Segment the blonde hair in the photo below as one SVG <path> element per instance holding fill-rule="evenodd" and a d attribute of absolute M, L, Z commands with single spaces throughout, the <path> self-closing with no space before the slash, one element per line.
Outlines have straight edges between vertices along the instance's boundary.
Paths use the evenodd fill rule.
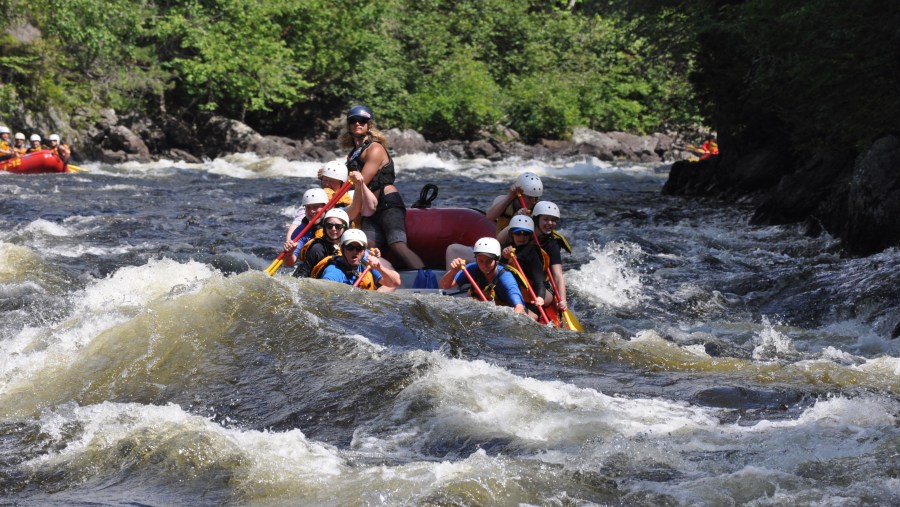
<path fill-rule="evenodd" d="M 378 130 L 374 119 L 368 120 L 368 130 L 367 137 L 373 141 L 382 145 L 387 151 L 388 147 L 388 141 L 384 133 Z M 350 128 L 348 124 L 346 131 L 341 134 L 338 141 L 341 148 L 348 149 L 355 148 L 355 141 L 349 130 Z"/>

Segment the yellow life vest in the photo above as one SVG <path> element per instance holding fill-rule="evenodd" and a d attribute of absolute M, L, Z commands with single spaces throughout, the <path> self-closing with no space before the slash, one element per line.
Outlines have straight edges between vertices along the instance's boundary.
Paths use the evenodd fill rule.
<path fill-rule="evenodd" d="M 340 253 L 334 254 L 336 255 L 327 256 L 314 266 L 309 275 L 314 278 L 320 279 L 325 270 L 326 267 L 332 264 L 335 264 L 336 260 L 340 255 Z M 366 272 L 366 273 L 361 282 L 356 286 L 365 290 L 375 290 L 378 288 L 371 270 Z M 347 278 L 352 280 L 359 273 L 349 273 L 345 271 Z"/>
<path fill-rule="evenodd" d="M 349 192 L 345 192 L 341 197 L 335 204 L 336 207 L 344 207 L 349 206 L 352 202 L 352 197 Z M 335 190 L 328 188 L 323 189 L 330 200 L 335 194 Z"/>
<path fill-rule="evenodd" d="M 551 234 L 552 239 L 556 240 L 559 244 L 561 248 L 565 250 L 571 254 L 572 252 L 572 248 L 566 238 L 560 233 L 554 230 Z"/>

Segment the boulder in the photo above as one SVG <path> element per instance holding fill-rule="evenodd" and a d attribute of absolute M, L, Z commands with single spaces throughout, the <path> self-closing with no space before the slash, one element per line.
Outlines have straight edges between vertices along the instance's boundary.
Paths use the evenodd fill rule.
<path fill-rule="evenodd" d="M 595 157 L 601 160 L 609 161 L 628 158 L 634 155 L 632 151 L 608 134 L 599 132 L 583 127 L 577 127 L 573 130 L 572 141 L 577 147 L 578 153 Z"/>
<path fill-rule="evenodd" d="M 610 132 L 608 135 L 622 146 L 621 150 L 626 158 L 630 160 L 638 160 L 642 162 L 653 162 L 661 160 L 656 153 L 658 141 L 654 136 L 642 136 L 621 132 Z"/>
<path fill-rule="evenodd" d="M 104 155 L 110 159 L 119 158 L 118 152 L 122 152 L 125 156 L 126 160 L 130 161 L 149 162 L 151 159 L 150 152 L 147 146 L 139 136 L 126 127 L 121 125 L 116 125 L 108 129 L 100 143 L 102 147 Z"/>
<path fill-rule="evenodd" d="M 428 143 L 420 133 L 411 129 L 402 129 L 394 128 L 386 131 L 385 134 L 388 139 L 390 148 L 400 155 L 426 151 Z"/>
<path fill-rule="evenodd" d="M 491 142 L 484 140 L 478 140 L 467 143 L 466 148 L 466 153 L 468 158 L 485 158 L 490 160 L 500 154 L 496 147 Z"/>
<path fill-rule="evenodd" d="M 856 162 L 847 197 L 847 227 L 843 238 L 849 251 L 857 254 L 868 255 L 890 247 L 900 246 L 900 170 L 900 139 L 895 135 L 889 135 L 876 140 L 869 149 Z"/>

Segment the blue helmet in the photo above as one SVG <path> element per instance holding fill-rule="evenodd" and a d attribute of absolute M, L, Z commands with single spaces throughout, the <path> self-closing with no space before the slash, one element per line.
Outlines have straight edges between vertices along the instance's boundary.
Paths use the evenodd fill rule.
<path fill-rule="evenodd" d="M 351 108 L 347 114 L 347 118 L 357 117 L 361 117 L 366 118 L 370 120 L 374 119 L 374 115 L 371 109 L 364 105 L 356 105 Z"/>

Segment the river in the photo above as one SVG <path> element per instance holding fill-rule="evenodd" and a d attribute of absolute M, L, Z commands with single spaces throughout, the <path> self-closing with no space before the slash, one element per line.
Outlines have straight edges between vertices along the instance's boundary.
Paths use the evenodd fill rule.
<path fill-rule="evenodd" d="M 800 227 L 750 227 L 751 208 L 660 195 L 669 167 L 579 159 L 545 162 L 534 160 L 464 161 L 419 154 L 397 158 L 398 185 L 409 205 L 426 182 L 439 185 L 436 206 L 485 208 L 524 170 L 543 178 L 545 197 L 562 207 L 561 229 L 575 249 L 564 257 L 571 306 L 589 332 L 558 331 L 473 300 L 430 294 L 373 294 L 326 282 L 266 275 L 304 190 L 313 185 L 319 164 L 263 159 L 245 153 L 204 163 L 84 164 L 87 172 L 58 175 L 0 175 L 0 503 L 19 505 L 555 505 L 900 505 L 900 339 L 890 339 L 900 315 L 900 252 L 894 249 L 863 259 L 843 257 L 835 239 L 805 237 Z"/>

